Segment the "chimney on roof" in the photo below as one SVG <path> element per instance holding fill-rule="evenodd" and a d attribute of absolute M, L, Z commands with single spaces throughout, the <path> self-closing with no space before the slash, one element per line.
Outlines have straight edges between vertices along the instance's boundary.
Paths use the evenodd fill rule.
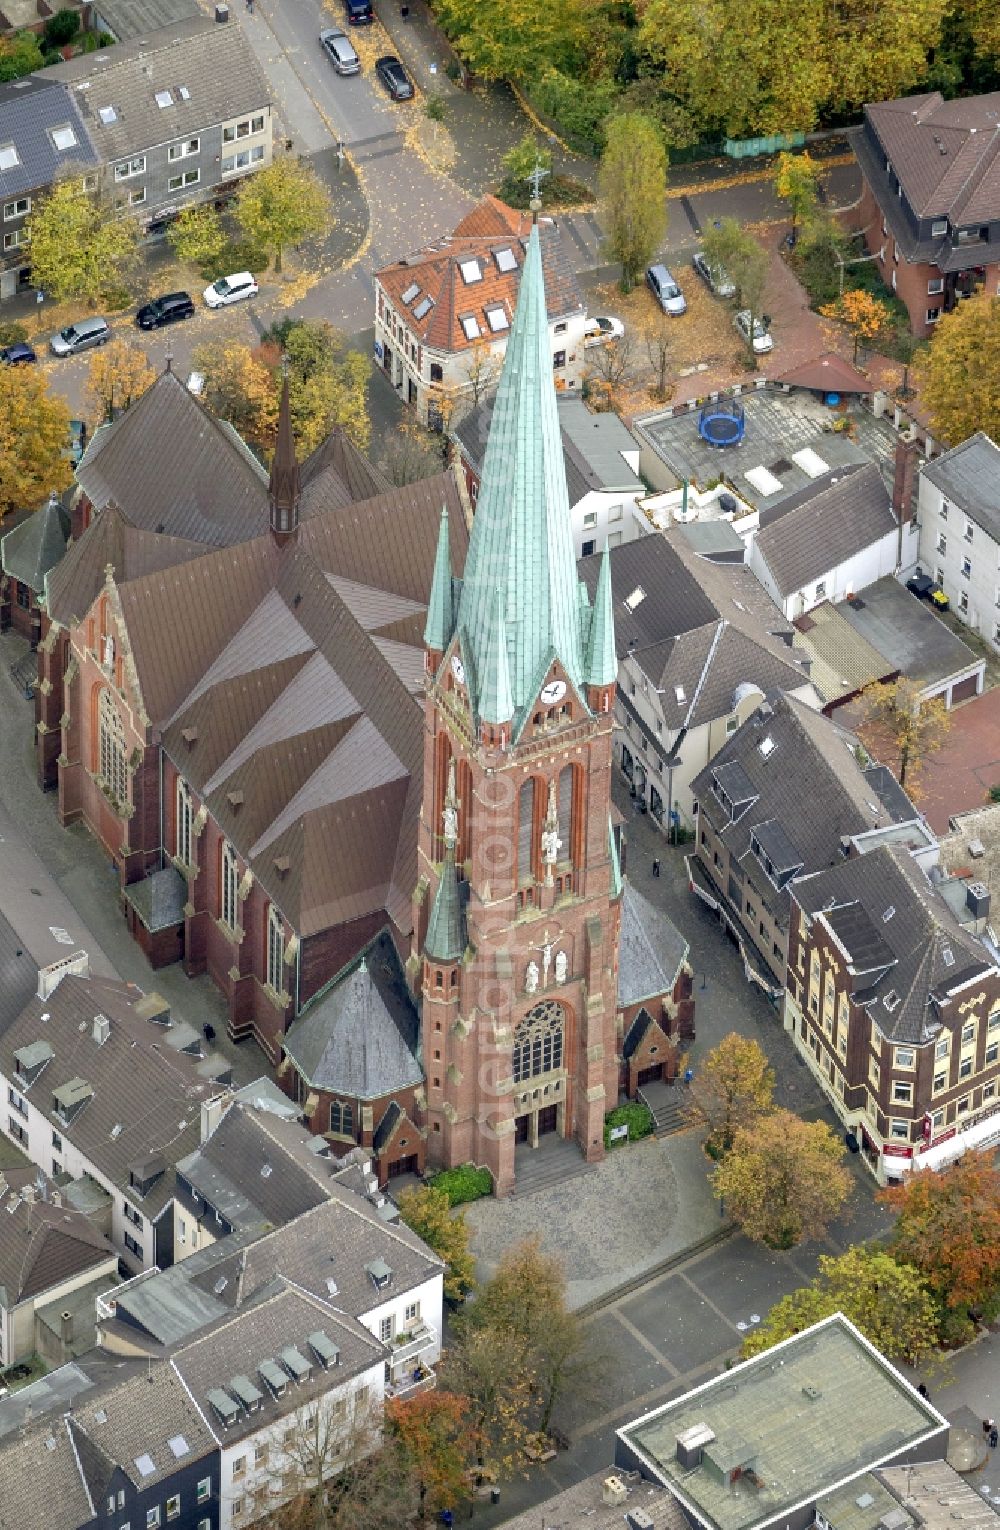
<path fill-rule="evenodd" d="M 912 518 L 918 447 L 916 441 L 899 439 L 896 446 L 892 498 L 892 508 L 897 521 L 901 525 Z"/>
<path fill-rule="evenodd" d="M 291 420 L 287 367 L 283 379 L 275 453 L 272 463 L 269 487 L 270 525 L 272 536 L 279 547 L 296 538 L 299 518 L 300 479 Z"/>

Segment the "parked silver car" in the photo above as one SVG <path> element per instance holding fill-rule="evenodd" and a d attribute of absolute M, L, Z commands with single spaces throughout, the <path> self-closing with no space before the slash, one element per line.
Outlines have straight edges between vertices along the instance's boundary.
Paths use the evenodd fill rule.
<path fill-rule="evenodd" d="M 692 258 L 692 265 L 696 271 L 706 283 L 713 294 L 726 299 L 734 297 L 736 292 L 735 284 L 731 281 L 723 268 L 719 267 L 712 267 L 704 251 L 697 251 Z"/>
<path fill-rule="evenodd" d="M 360 62 L 358 54 L 344 31 L 338 28 L 326 28 L 320 32 L 319 39 L 321 46 L 338 74 L 345 75 L 352 75 L 360 72 Z"/>
<path fill-rule="evenodd" d="M 686 312 L 686 301 L 678 284 L 668 268 L 661 264 L 649 266 L 646 272 L 646 281 L 664 313 L 674 316 L 679 316 Z"/>
<path fill-rule="evenodd" d="M 111 338 L 111 331 L 106 319 L 99 317 L 82 320 L 63 329 L 50 337 L 49 346 L 52 353 L 57 356 L 74 355 L 87 349 L 106 344 Z"/>

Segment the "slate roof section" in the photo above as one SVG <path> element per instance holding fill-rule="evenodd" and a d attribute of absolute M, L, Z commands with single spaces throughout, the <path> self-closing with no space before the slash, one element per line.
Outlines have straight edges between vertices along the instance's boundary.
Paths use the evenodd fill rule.
<path fill-rule="evenodd" d="M 845 619 L 842 608 L 829 602 L 822 602 L 805 615 L 793 621 L 797 631 L 795 642 L 812 660 L 810 678 L 825 704 L 846 699 L 876 680 L 886 678 L 895 672 L 894 664 Z"/>
<path fill-rule="evenodd" d="M 0 1067 L 9 1079 L 14 1073 L 14 1051 L 44 1038 L 54 1055 L 23 1094 L 42 1112 L 50 1115 L 54 1092 L 81 1078 L 94 1092 L 69 1123 L 60 1124 L 51 1116 L 63 1136 L 112 1183 L 123 1189 L 149 1219 L 157 1217 L 174 1193 L 171 1166 L 195 1147 L 200 1136 L 200 1104 L 214 1093 L 214 1086 L 198 1073 L 195 1060 L 159 1043 L 160 1031 L 135 1011 L 141 992 L 132 985 L 102 978 L 67 975 L 43 1003 L 34 997 L 0 1039 Z M 161 1154 L 166 1170 L 143 1197 L 129 1186 L 130 1169 L 153 1154 Z M 110 1033 L 103 1045 L 94 1040 L 94 1019 L 99 1013 L 110 1021 Z"/>
<path fill-rule="evenodd" d="M 418 1058 L 419 1017 L 408 988 L 405 973 L 389 931 L 383 930 L 350 966 L 310 1000 L 283 1038 L 284 1049 L 309 1087 L 355 1099 L 375 1099 L 419 1085 L 424 1078 Z"/>
<path fill-rule="evenodd" d="M 102 0 L 100 18 L 119 43 L 147 36 L 151 33 L 201 14 L 195 0 Z"/>
<path fill-rule="evenodd" d="M 747 719 L 691 784 L 700 809 L 727 846 L 732 858 L 782 924 L 786 925 L 791 880 L 837 864 L 842 858 L 842 840 L 889 824 L 915 821 L 919 815 L 905 796 L 885 806 L 855 757 L 856 738 L 804 703 L 781 694 Z M 713 787 L 718 780 L 728 798 L 740 807 L 734 822 Z M 753 837 L 772 861 L 773 877 L 750 845 Z"/>
<path fill-rule="evenodd" d="M 301 466 L 300 476 L 302 491 L 301 514 L 305 516 L 332 508 L 336 505 L 373 498 L 392 489 L 391 481 L 355 447 L 341 427 L 335 427 Z"/>
<path fill-rule="evenodd" d="M 824 476 L 807 489 L 781 500 L 772 512 L 764 512 L 755 541 L 757 549 L 771 573 L 782 596 L 788 596 L 834 570 L 844 562 L 899 530 L 879 467 L 873 463 Z"/>
<path fill-rule="evenodd" d="M 689 944 L 667 915 L 652 904 L 625 878 L 621 903 L 621 921 L 617 1005 L 621 1009 L 642 1001 L 670 995 L 689 952 Z"/>
<path fill-rule="evenodd" d="M 972 935 L 964 931 L 913 857 L 898 845 L 883 845 L 795 883 L 792 895 L 803 910 L 821 921 L 833 916 L 838 936 L 850 954 L 850 969 L 862 980 L 857 984 L 872 1020 L 887 1039 L 917 1045 L 928 1041 L 942 1024 L 962 1025 L 956 1006 L 947 1005 L 947 990 L 976 971 L 986 972 L 993 964 L 985 947 Z M 893 959 L 887 970 L 877 967 L 884 956 L 876 936 L 889 948 Z"/>
<path fill-rule="evenodd" d="M 12 1024 L 16 1021 L 36 993 L 39 971 L 39 966 L 32 957 L 24 942 L 4 916 L 0 913 L 0 1043 Z"/>
<path fill-rule="evenodd" d="M 0 1443 L 0 1478 L 5 1486 L 0 1498 L 0 1530 L 78 1530 L 78 1526 L 90 1524 L 96 1516 L 97 1510 L 83 1477 L 68 1423 L 59 1418 L 41 1421 L 28 1430 L 6 1436 Z"/>
<path fill-rule="evenodd" d="M 490 197 L 480 219 L 465 219 L 452 235 L 377 272 L 376 278 L 397 310 L 405 316 L 408 329 L 427 347 L 446 352 L 468 351 L 480 337 L 468 337 L 461 322 L 465 316 L 475 317 L 482 338 L 489 342 L 506 336 L 514 314 L 531 223 L 530 214 L 511 214 L 510 227 L 498 227 L 497 233 L 468 233 L 495 221 L 503 225 Z M 557 226 L 550 221 L 542 221 L 539 225 L 548 322 L 584 312 L 586 305 Z M 498 333 L 491 328 L 486 312 L 502 308 L 507 323 Z M 479 277 L 466 283 L 460 267 L 474 261 Z M 417 311 L 426 301 L 431 305 L 417 317 Z M 405 303 L 402 294 L 418 288 Z"/>
<path fill-rule="evenodd" d="M 978 431 L 960 445 L 926 463 L 921 470 L 922 475 L 994 540 L 1000 543 L 1000 449 L 985 432 Z"/>
<path fill-rule="evenodd" d="M 60 562 L 45 578 L 45 603 L 50 616 L 62 625 L 69 626 L 83 618 L 105 584 L 107 567 L 111 566 L 117 580 L 134 579 L 200 557 L 204 552 L 204 546 L 196 542 L 135 528 L 116 505 L 110 503 L 95 519 L 82 537 L 69 543 Z"/>
<path fill-rule="evenodd" d="M 67 87 L 85 122 L 96 150 L 103 160 L 111 162 L 249 113 L 270 108 L 270 90 L 254 54 L 238 26 L 222 25 L 200 15 L 117 45 L 114 49 L 79 55 L 51 67 L 46 74 Z M 113 107 L 116 120 L 105 123 L 99 113 L 104 108 Z M 169 90 L 171 103 L 161 108 L 154 96 Z"/>
<path fill-rule="evenodd" d="M 186 1158 L 177 1161 L 179 1175 L 234 1227 L 262 1222 L 280 1226 L 323 1202 L 328 1194 L 320 1166 L 308 1165 L 289 1155 L 273 1137 L 273 1121 L 264 1119 L 262 1112 L 236 1105 L 229 1109 L 212 1135 Z M 328 1179 L 329 1163 L 323 1165 Z"/>
<path fill-rule="evenodd" d="M 9 1308 L 72 1280 L 86 1271 L 117 1258 L 109 1242 L 84 1216 L 36 1197 L 26 1201 L 11 1187 L 0 1194 L 0 1211 L 4 1214 L 3 1235 L 0 1239 L 0 1304 Z"/>
<path fill-rule="evenodd" d="M 119 1464 L 137 1489 L 149 1488 L 177 1471 L 179 1467 L 208 1456 L 215 1448 L 215 1440 L 179 1376 L 169 1364 L 156 1362 L 122 1381 L 86 1394 L 85 1399 L 74 1402 L 72 1425 L 78 1446 L 84 1438 L 93 1449 L 88 1458 L 81 1449 L 81 1461 L 99 1506 L 104 1507 L 94 1490 L 100 1486 L 100 1479 L 91 1475 L 98 1464 L 94 1451 Z M 182 1436 L 189 1450 L 180 1456 L 175 1455 L 168 1441 Z M 147 1455 L 153 1463 L 153 1472 L 141 1473 L 136 1460 Z"/>
<path fill-rule="evenodd" d="M 8 199 L 47 188 L 68 166 L 79 167 L 80 174 L 101 162 L 92 144 L 87 129 L 72 95 L 54 78 L 52 70 L 46 71 L 0 85 L 0 114 L 4 123 L 2 133 L 4 142 L 13 144 L 18 158 L 18 163 L 0 173 L 0 199 Z M 65 126 L 72 128 L 76 143 L 64 150 L 57 149 L 51 135 L 53 130 Z"/>
<path fill-rule="evenodd" d="M 360 1324 L 329 1304 L 283 1284 L 279 1290 L 177 1350 L 170 1363 L 210 1424 L 216 1439 L 229 1444 L 258 1430 L 379 1364 L 390 1351 Z M 241 1406 L 234 1422 L 223 1431 L 222 1422 L 208 1395 L 217 1389 L 225 1391 L 231 1377 L 246 1375 L 261 1393 L 261 1403 L 251 1415 Z M 286 1373 L 284 1394 L 278 1397 L 257 1371 L 261 1363 L 276 1362 L 283 1350 L 294 1346 L 310 1363 L 309 1375 L 295 1383 Z M 328 1373 L 311 1349 L 307 1336 L 322 1330 L 338 1347 L 341 1355 L 334 1371 Z"/>
<path fill-rule="evenodd" d="M 65 552 L 71 529 L 70 517 L 59 498 L 53 495 L 47 502 L 0 539 L 0 559 L 4 573 L 26 585 L 39 596 L 44 592 L 46 575 L 58 564 Z"/>

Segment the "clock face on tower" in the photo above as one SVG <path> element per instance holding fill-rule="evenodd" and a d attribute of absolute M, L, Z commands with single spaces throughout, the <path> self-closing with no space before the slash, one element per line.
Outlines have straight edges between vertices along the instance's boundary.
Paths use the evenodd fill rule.
<path fill-rule="evenodd" d="M 454 677 L 457 683 L 461 684 L 465 684 L 465 672 L 464 665 L 459 655 L 455 654 L 451 660 L 451 669 Z"/>
<path fill-rule="evenodd" d="M 543 687 L 540 693 L 540 701 L 547 706 L 554 705 L 561 701 L 566 692 L 566 683 L 557 679 L 551 681 Z"/>

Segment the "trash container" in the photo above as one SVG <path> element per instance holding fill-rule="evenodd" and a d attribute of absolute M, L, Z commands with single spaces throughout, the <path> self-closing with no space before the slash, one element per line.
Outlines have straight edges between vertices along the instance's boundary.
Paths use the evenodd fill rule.
<path fill-rule="evenodd" d="M 496 1506 L 500 1501 L 500 1489 L 497 1487 L 492 1487 L 490 1494 L 491 1503 Z"/>

